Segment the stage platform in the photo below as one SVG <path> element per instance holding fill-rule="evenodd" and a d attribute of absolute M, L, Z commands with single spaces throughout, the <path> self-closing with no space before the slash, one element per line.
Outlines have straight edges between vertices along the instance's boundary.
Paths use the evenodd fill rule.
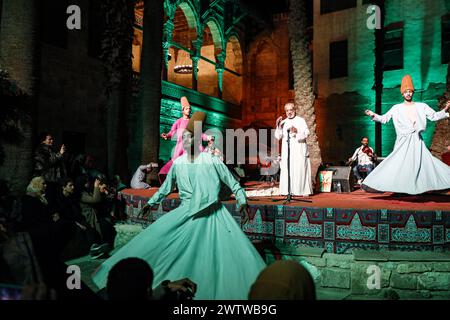
<path fill-rule="evenodd" d="M 376 194 L 366 193 L 360 189 L 350 193 L 320 193 L 303 199 L 309 200 L 312 202 L 295 201 L 284 205 L 284 197 L 276 196 L 249 197 L 249 204 L 251 221 L 242 227 L 249 239 L 265 241 L 279 247 L 303 247 L 322 248 L 331 253 L 349 253 L 354 249 L 424 251 L 448 251 L 450 244 L 450 194 L 428 194 L 416 196 L 390 194 L 392 193 Z M 180 201 L 176 193 L 172 194 L 145 220 L 136 217 L 140 209 L 157 190 L 157 187 L 145 190 L 136 190 L 128 189 L 120 191 L 119 198 L 125 202 L 129 222 L 146 226 L 179 205 Z M 269 184 L 258 182 L 246 183 L 246 191 L 269 190 Z M 238 223 L 240 216 L 236 206 L 236 201 L 231 200 L 223 202 Z"/>

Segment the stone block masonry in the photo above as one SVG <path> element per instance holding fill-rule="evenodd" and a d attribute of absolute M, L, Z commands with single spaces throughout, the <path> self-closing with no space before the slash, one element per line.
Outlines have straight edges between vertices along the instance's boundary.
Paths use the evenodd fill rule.
<path fill-rule="evenodd" d="M 294 251 L 288 252 L 282 252 L 282 258 L 307 263 L 313 269 L 317 269 L 319 275 L 315 280 L 318 299 L 383 300 L 407 300 L 411 299 L 432 300 L 450 299 L 450 253 L 418 252 L 390 252 L 354 250 L 352 254 L 338 254 L 324 253 L 319 256 L 306 251 L 302 252 L 302 248 L 298 248 Z M 369 279 L 375 273 L 368 267 L 377 266 L 380 272 L 379 288 L 370 289 L 368 285 Z M 274 262 L 274 257 L 267 252 L 268 263 Z"/>

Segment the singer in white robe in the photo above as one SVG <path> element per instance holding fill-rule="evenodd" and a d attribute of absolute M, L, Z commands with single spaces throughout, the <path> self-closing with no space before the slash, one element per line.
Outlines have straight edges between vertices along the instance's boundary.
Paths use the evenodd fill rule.
<path fill-rule="evenodd" d="M 281 169 L 280 176 L 280 195 L 288 195 L 289 192 L 288 187 L 289 175 L 290 177 L 291 195 L 298 196 L 308 196 L 313 194 L 313 190 L 311 176 L 311 167 L 308 149 L 306 139 L 310 133 L 305 120 L 302 117 L 296 116 L 294 103 L 286 103 L 285 108 L 287 118 L 281 121 L 281 116 L 277 121 L 275 134 L 275 138 L 279 140 L 282 139 Z M 290 166 L 289 170 L 290 176 L 288 172 L 288 129 L 290 138 L 290 152 L 289 159 Z"/>

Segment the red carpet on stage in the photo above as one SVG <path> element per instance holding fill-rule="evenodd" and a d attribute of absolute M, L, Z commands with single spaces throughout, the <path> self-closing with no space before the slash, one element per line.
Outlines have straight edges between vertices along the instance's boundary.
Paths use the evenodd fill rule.
<path fill-rule="evenodd" d="M 327 208 L 380 209 L 426 211 L 439 210 L 450 211 L 450 194 L 439 194 L 409 195 L 396 195 L 391 193 L 377 194 L 368 193 L 359 189 L 351 193 L 319 193 L 303 199 L 312 200 L 312 203 L 300 202 L 292 202 L 287 206 L 299 206 Z M 273 197 L 253 197 L 249 198 L 249 204 L 269 204 L 273 205 L 275 203 L 282 204 L 285 197 L 279 196 Z M 127 189 L 120 191 L 125 194 L 145 198 L 149 198 L 159 189 L 155 187 L 150 189 Z M 178 199 L 178 193 L 172 193 L 166 198 L 171 199 Z M 252 189 L 256 188 L 254 184 L 250 188 Z M 295 198 L 302 199 L 300 196 Z"/>

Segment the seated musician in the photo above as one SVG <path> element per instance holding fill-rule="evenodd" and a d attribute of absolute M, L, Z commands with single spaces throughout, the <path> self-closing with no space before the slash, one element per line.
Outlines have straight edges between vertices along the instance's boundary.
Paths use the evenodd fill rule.
<path fill-rule="evenodd" d="M 359 186 L 363 181 L 364 179 L 361 174 L 362 172 L 366 172 L 366 176 L 370 174 L 370 172 L 374 169 L 376 160 L 376 155 L 371 147 L 368 146 L 370 140 L 366 137 L 361 138 L 361 146 L 356 149 L 353 155 L 349 160 L 350 165 L 357 160 L 357 164 L 353 167 L 353 171 L 358 180 Z"/>

